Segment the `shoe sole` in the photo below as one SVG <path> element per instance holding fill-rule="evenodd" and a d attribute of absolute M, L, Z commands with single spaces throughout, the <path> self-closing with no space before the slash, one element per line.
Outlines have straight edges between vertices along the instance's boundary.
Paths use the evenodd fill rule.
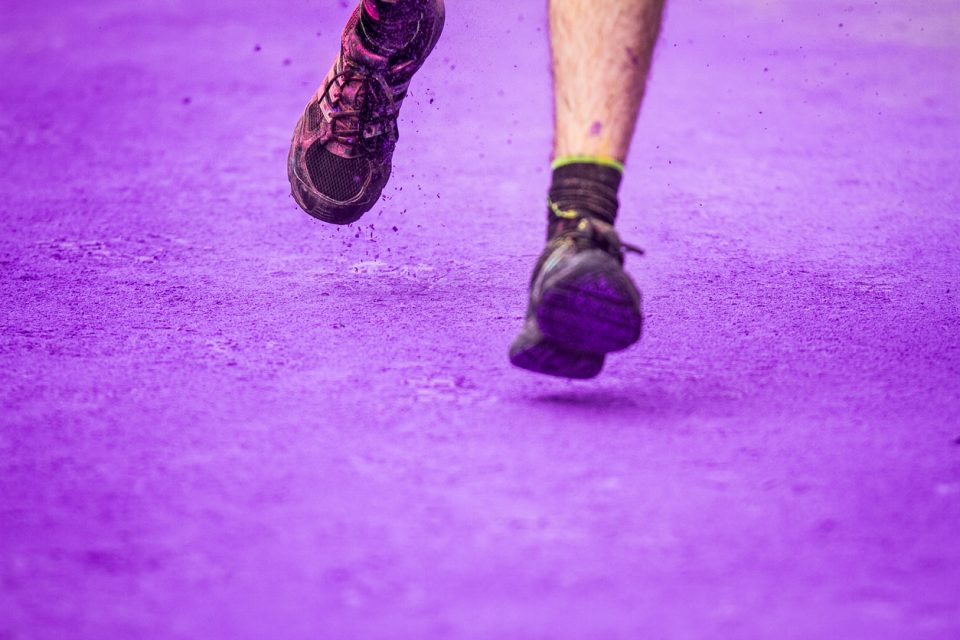
<path fill-rule="evenodd" d="M 546 338 L 572 351 L 602 354 L 623 350 L 637 342 L 641 333 L 643 319 L 635 297 L 633 285 L 617 263 L 608 261 L 587 261 L 574 272 L 564 275 L 546 288 L 536 309 L 536 320 L 541 331 Z"/>
<path fill-rule="evenodd" d="M 603 368 L 604 360 L 604 355 L 599 353 L 588 353 L 571 350 L 549 339 L 541 336 L 528 344 L 514 345 L 510 354 L 510 360 L 513 365 L 536 373 L 575 379 L 588 379 L 597 376 Z"/>

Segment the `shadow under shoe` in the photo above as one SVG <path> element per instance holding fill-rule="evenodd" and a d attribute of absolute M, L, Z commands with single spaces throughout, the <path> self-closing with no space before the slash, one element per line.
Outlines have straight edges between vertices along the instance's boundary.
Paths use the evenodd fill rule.
<path fill-rule="evenodd" d="M 510 348 L 510 360 L 516 366 L 544 374 L 573 378 L 588 378 L 596 376 L 602 368 L 605 354 L 627 348 L 639 339 L 642 327 L 641 296 L 632 280 L 623 269 L 623 250 L 641 251 L 622 244 L 612 226 L 596 219 L 581 216 L 571 227 L 552 238 L 538 260 L 532 279 L 530 297 L 523 329 Z"/>
<path fill-rule="evenodd" d="M 288 176 L 293 197 L 301 208 L 314 217 L 333 224 L 348 224 L 357 220 L 376 204 L 390 176 L 393 154 L 398 136 L 397 116 L 411 79 L 435 46 L 444 25 L 444 0 L 430 0 L 423 4 L 415 36 L 397 53 L 388 57 L 366 48 L 360 33 L 360 6 L 354 11 L 342 34 L 340 52 L 319 90 L 310 101 L 296 125 L 288 157 Z"/>

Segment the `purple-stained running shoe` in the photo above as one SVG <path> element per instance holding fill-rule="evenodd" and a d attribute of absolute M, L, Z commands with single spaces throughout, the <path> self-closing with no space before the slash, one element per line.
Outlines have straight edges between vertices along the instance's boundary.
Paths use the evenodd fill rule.
<path fill-rule="evenodd" d="M 354 11 L 342 34 L 340 52 L 318 92 L 313 96 L 296 125 L 288 158 L 288 173 L 292 194 L 300 207 L 312 216 L 332 224 L 348 224 L 355 221 L 375 205 L 390 176 L 392 156 L 398 136 L 397 115 L 411 79 L 433 49 L 441 33 L 445 17 L 443 0 L 427 0 L 416 5 L 420 14 L 415 37 L 397 53 L 389 56 L 381 55 L 365 45 L 361 32 L 360 6 Z"/>
<path fill-rule="evenodd" d="M 516 366 L 536 372 L 563 377 L 584 379 L 594 377 L 601 371 L 606 353 L 622 350 L 639 340 L 642 326 L 641 296 L 632 280 L 623 269 L 624 251 L 643 252 L 622 242 L 612 226 L 595 218 L 579 217 L 566 222 L 549 241 L 534 269 L 526 318 L 521 332 L 510 348 L 510 360 Z"/>

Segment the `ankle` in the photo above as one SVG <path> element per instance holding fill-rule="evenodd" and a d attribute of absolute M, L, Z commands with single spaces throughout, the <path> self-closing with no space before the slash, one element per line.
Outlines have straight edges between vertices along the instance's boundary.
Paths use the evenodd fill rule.
<path fill-rule="evenodd" d="M 362 0 L 358 30 L 363 44 L 376 53 L 388 57 L 400 51 L 414 39 L 418 31 L 421 14 L 416 2 L 395 2 L 388 0 Z"/>
<path fill-rule="evenodd" d="M 622 164 L 612 159 L 567 156 L 558 158 L 553 162 L 553 174 L 548 200 L 548 239 L 576 227 L 582 218 L 593 218 L 610 225 L 614 225 L 619 205 L 617 194 L 622 176 Z"/>

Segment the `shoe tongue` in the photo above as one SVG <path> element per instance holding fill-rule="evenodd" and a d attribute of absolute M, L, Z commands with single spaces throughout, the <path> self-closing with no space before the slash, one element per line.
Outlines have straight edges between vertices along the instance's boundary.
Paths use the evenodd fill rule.
<path fill-rule="evenodd" d="M 384 127 L 383 116 L 388 110 L 388 98 L 383 95 L 383 90 L 376 79 L 360 72 L 344 76 L 338 87 L 335 111 L 341 113 L 334 125 L 335 132 L 346 137 L 339 139 L 335 137 L 328 144 L 328 148 L 331 152 L 345 157 L 357 155 L 362 146 L 368 125 L 379 131 Z M 377 134 L 370 133 L 371 137 Z"/>
<path fill-rule="evenodd" d="M 366 107 L 369 90 L 362 81 L 356 78 L 348 78 L 337 89 L 338 95 L 336 111 L 341 112 L 356 112 L 341 115 L 335 125 L 338 131 L 360 130 L 360 114 Z"/>
<path fill-rule="evenodd" d="M 349 105 L 350 110 L 358 110 L 365 106 L 370 96 L 369 83 L 365 81 L 360 77 L 348 77 L 341 86 L 339 90 L 340 100 L 344 105 Z"/>

